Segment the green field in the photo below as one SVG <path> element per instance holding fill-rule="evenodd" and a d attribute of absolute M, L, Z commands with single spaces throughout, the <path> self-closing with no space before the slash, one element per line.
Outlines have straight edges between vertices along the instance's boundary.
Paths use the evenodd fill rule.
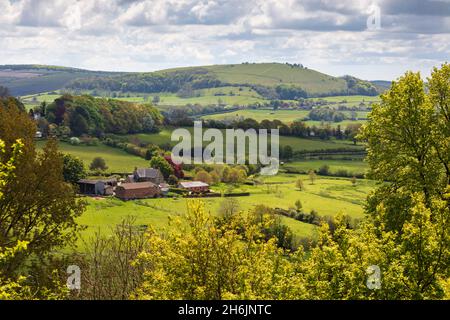
<path fill-rule="evenodd" d="M 246 106 L 251 104 L 268 102 L 269 101 L 250 88 L 246 87 L 239 87 L 228 86 L 224 87 L 193 90 L 193 97 L 183 98 L 174 93 L 166 93 L 168 92 L 145 94 L 127 94 L 126 96 L 116 97 L 112 99 L 137 103 L 152 103 L 154 97 L 158 96 L 160 100 L 155 106 L 162 109 L 172 106 L 182 107 L 188 104 L 211 105 L 215 105 L 220 104 L 228 106 Z M 272 120 L 276 119 L 288 123 L 297 120 L 301 120 L 308 116 L 309 110 L 289 110 L 251 109 L 245 109 L 237 111 L 204 116 L 203 118 L 208 119 L 222 120 L 227 119 L 236 119 L 237 117 L 250 118 L 260 121 L 265 119 Z M 358 107 L 361 102 L 366 104 L 379 101 L 379 96 L 338 96 L 309 99 L 316 101 L 320 99 L 330 102 L 330 104 L 325 106 L 335 108 L 340 105 L 344 105 L 348 107 Z M 51 103 L 61 95 L 59 94 L 40 93 L 31 95 L 22 96 L 21 99 L 28 109 L 43 102 Z M 361 120 L 354 121 L 346 120 L 339 123 L 325 122 L 334 127 L 338 125 L 344 127 L 351 123 L 363 123 L 367 117 L 368 111 L 357 111 L 355 116 Z M 305 121 L 309 125 L 321 126 L 326 123 L 319 121 Z M 348 117 L 352 116 L 351 111 L 341 111 Z M 108 98 L 112 98 L 110 93 L 99 93 Z M 84 92 L 88 94 L 92 94 L 92 92 Z"/>
<path fill-rule="evenodd" d="M 15 96 L 27 95 L 58 90 L 84 91 L 86 86 L 79 83 L 91 83 L 87 87 L 96 92 L 105 91 L 111 91 L 118 87 L 123 89 L 122 95 L 135 90 L 143 90 L 148 95 L 153 89 L 143 89 L 142 81 L 165 78 L 177 81 L 177 75 L 181 74 L 192 75 L 198 75 L 187 82 L 195 88 L 195 82 L 199 75 L 215 81 L 208 87 L 213 88 L 219 86 L 243 86 L 247 87 L 264 86 L 273 89 L 280 86 L 302 88 L 310 97 L 325 96 L 365 91 L 351 91 L 345 78 L 332 76 L 298 65 L 279 63 L 243 63 L 239 64 L 213 65 L 167 69 L 151 72 L 128 73 L 91 71 L 86 70 L 51 66 L 33 65 L 0 66 L 0 82 L 10 88 Z M 233 96 L 227 97 L 225 92 L 224 103 L 250 103 L 254 101 L 258 101 L 258 97 L 239 97 Z M 188 102 L 213 103 L 218 103 L 214 95 L 204 95 L 205 98 L 193 99 Z M 109 79 L 112 75 L 119 86 L 105 86 L 96 82 L 100 78 Z M 187 102 L 169 98 L 162 103 L 178 104 Z M 169 85 L 158 89 L 165 92 L 175 90 Z M 354 79 L 369 87 L 373 85 L 359 79 Z M 137 94 L 144 94 L 144 92 L 133 92 Z"/>
<path fill-rule="evenodd" d="M 61 96 L 60 94 L 52 94 L 46 93 L 42 93 L 40 94 L 31 95 L 23 96 L 21 97 L 22 101 L 26 103 L 39 103 L 43 102 L 50 103 Z"/>
<path fill-rule="evenodd" d="M 301 120 L 309 115 L 309 110 L 286 110 L 254 109 L 244 109 L 232 112 L 219 114 L 209 115 L 203 117 L 204 119 L 225 120 L 232 120 L 242 118 L 250 118 L 260 122 L 265 119 L 269 120 L 273 120 L 277 119 L 285 123 L 289 123 L 297 120 Z"/>
<path fill-rule="evenodd" d="M 290 123 L 294 121 L 302 120 L 308 116 L 310 111 L 308 110 L 281 110 L 259 109 L 246 109 L 242 110 L 226 113 L 203 116 L 204 119 L 227 120 L 232 120 L 242 118 L 250 118 L 260 122 L 265 119 L 270 120 L 279 120 L 285 123 Z M 319 126 L 324 124 L 328 124 L 332 126 L 340 125 L 344 127 L 351 123 L 360 123 L 365 120 L 358 120 L 354 121 L 350 120 L 345 120 L 341 122 L 331 122 L 311 121 L 309 120 L 305 122 L 310 126 L 314 125 Z M 368 111 L 356 111 L 356 117 L 360 119 L 367 119 Z M 347 117 L 351 117 L 351 111 L 342 111 Z"/>
<path fill-rule="evenodd" d="M 339 170 L 345 170 L 350 173 L 355 174 L 363 174 L 367 171 L 368 167 L 367 163 L 362 161 L 346 160 L 307 160 L 303 161 L 288 162 L 286 163 L 280 168 L 292 168 L 300 171 L 307 172 L 310 170 L 317 170 L 323 166 L 328 165 L 331 173 L 335 173 Z"/>
<path fill-rule="evenodd" d="M 164 108 L 168 106 L 183 106 L 188 104 L 211 105 L 223 104 L 231 106 L 234 105 L 247 105 L 267 101 L 255 91 L 247 87 L 222 87 L 218 88 L 200 89 L 193 91 L 193 97 L 183 98 L 178 96 L 174 93 L 160 92 L 162 93 L 140 94 L 130 94 L 125 96 L 113 98 L 118 100 L 139 103 L 152 103 L 154 96 L 159 96 L 160 100 L 156 105 L 161 108 Z M 52 94 L 43 93 L 31 95 L 23 96 L 21 98 L 24 104 L 29 105 L 35 105 L 45 101 L 45 102 L 50 103 L 60 96 L 59 94 Z M 111 98 L 110 94 L 104 96 Z M 85 92 L 91 94 L 93 92 Z"/>
<path fill-rule="evenodd" d="M 219 88 L 200 89 L 194 91 L 194 97 L 184 98 L 179 97 L 175 94 L 164 94 L 160 95 L 160 101 L 157 106 L 177 106 L 189 104 L 212 105 L 218 104 L 233 105 L 247 105 L 265 101 L 266 100 L 255 91 L 246 87 L 221 87 Z"/>
<path fill-rule="evenodd" d="M 74 145 L 64 142 L 59 142 L 59 147 L 62 152 L 71 154 L 80 158 L 84 162 L 86 168 L 95 157 L 102 157 L 105 159 L 109 172 L 131 172 L 134 167 L 143 167 L 148 166 L 148 161 L 137 156 L 131 155 L 122 150 L 104 145 L 100 143 L 98 146 Z M 291 145 L 294 151 L 311 151 L 337 149 L 358 150 L 362 150 L 362 145 L 354 145 L 349 141 L 343 141 L 335 140 L 325 141 L 317 139 L 305 139 L 303 138 L 280 136 L 280 146 Z M 168 129 L 164 129 L 160 133 L 150 134 L 143 134 L 127 135 L 129 140 L 133 140 L 138 139 L 142 142 L 160 145 L 169 144 L 174 145 L 178 142 L 171 142 L 171 138 L 172 130 Z M 37 141 L 37 147 L 41 149 L 45 141 Z M 187 129 L 192 133 L 192 128 Z"/>
<path fill-rule="evenodd" d="M 356 103 L 363 102 L 368 103 L 372 102 L 372 103 L 381 101 L 379 96 L 375 96 L 353 95 L 349 95 L 347 96 L 333 96 L 318 98 L 310 98 L 310 100 L 314 100 L 315 101 L 320 100 L 324 100 L 329 102 L 346 104 L 347 103 Z"/>
<path fill-rule="evenodd" d="M 332 140 L 309 139 L 294 137 L 284 136 L 280 136 L 280 145 L 283 146 L 288 145 L 292 146 L 293 150 L 304 151 L 326 150 L 335 149 L 361 150 L 364 148 L 360 145 L 354 145 L 352 141 Z M 140 134 L 128 135 L 129 141 L 136 138 L 143 142 L 159 145 L 166 144 L 174 145 L 179 142 L 172 142 L 171 139 L 172 129 L 165 129 L 160 132 L 153 134 Z M 193 128 L 187 128 L 192 135 L 193 132 Z"/>
<path fill-rule="evenodd" d="M 61 152 L 68 153 L 81 159 L 85 164 L 86 169 L 95 157 L 100 157 L 104 158 L 108 167 L 108 172 L 132 172 L 135 167 L 147 167 L 149 162 L 144 159 L 127 153 L 119 149 L 100 144 L 97 146 L 92 146 L 80 145 L 76 146 L 63 142 L 59 142 L 59 148 Z M 44 146 L 44 141 L 38 141 L 36 146 L 40 149 Z"/>
<path fill-rule="evenodd" d="M 318 212 L 319 216 L 334 216 L 339 213 L 346 214 L 353 218 L 360 218 L 364 217 L 362 205 L 367 195 L 373 189 L 375 182 L 367 180 L 358 180 L 356 186 L 352 186 L 350 179 L 336 178 L 328 178 L 318 177 L 313 186 L 306 175 L 292 175 L 283 174 L 272 177 L 266 177 L 264 181 L 271 184 L 265 184 L 254 186 L 243 185 L 235 190 L 250 192 L 250 196 L 237 198 L 241 210 L 248 210 L 259 204 L 287 209 L 294 206 L 295 200 L 300 200 L 303 205 L 303 212 L 309 212 L 314 209 Z M 88 228 L 82 233 L 84 238 L 90 237 L 98 230 L 102 233 L 109 233 L 111 228 L 127 216 L 134 216 L 138 225 L 155 227 L 157 229 L 161 229 L 167 226 L 169 218 L 185 212 L 187 199 L 181 198 L 165 198 L 123 202 L 116 199 L 97 199 L 87 198 L 89 204 L 86 211 L 77 221 Z M 316 226 L 284 217 L 283 222 L 292 229 L 295 235 L 305 237 L 311 237 L 315 235 Z M 224 198 L 204 198 L 207 210 L 215 215 Z M 305 191 L 298 191 L 295 187 L 295 182 L 300 176 L 304 181 Z"/>
<path fill-rule="evenodd" d="M 255 84 L 267 86 L 275 86 L 283 84 L 290 85 L 295 85 L 304 89 L 311 94 L 323 94 L 333 92 L 343 91 L 347 89 L 346 80 L 330 76 L 307 68 L 295 67 L 290 65 L 278 63 L 245 63 L 241 64 L 219 65 L 213 65 L 209 66 L 180 68 L 157 71 L 162 74 L 175 71 L 186 71 L 196 69 L 200 69 L 207 70 L 222 82 L 233 84 Z"/>

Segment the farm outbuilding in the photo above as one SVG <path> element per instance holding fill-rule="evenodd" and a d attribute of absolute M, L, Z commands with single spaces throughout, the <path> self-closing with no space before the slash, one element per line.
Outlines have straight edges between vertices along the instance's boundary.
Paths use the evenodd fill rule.
<path fill-rule="evenodd" d="M 205 183 L 201 181 L 182 181 L 184 182 L 179 182 L 179 183 L 178 187 L 184 189 L 185 189 L 193 193 L 204 193 L 209 192 L 209 184 Z"/>
<path fill-rule="evenodd" d="M 123 183 L 115 188 L 115 196 L 123 200 L 141 199 L 158 197 L 161 194 L 161 190 L 159 186 L 151 182 L 139 182 L 135 183 Z"/>
<path fill-rule="evenodd" d="M 108 195 L 112 194 L 112 188 L 117 184 L 117 180 L 115 179 L 90 180 L 88 179 L 82 179 L 77 182 L 77 183 L 79 187 L 79 191 L 81 194 L 90 195 Z"/>
<path fill-rule="evenodd" d="M 131 182 L 151 182 L 157 185 L 158 185 L 164 182 L 164 178 L 160 170 L 152 168 L 135 168 L 135 169 L 132 175 L 128 176 L 128 181 Z"/>

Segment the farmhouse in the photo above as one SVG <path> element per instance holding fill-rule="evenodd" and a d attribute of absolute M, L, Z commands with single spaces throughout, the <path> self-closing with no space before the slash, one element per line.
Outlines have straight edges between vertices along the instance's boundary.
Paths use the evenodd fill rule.
<path fill-rule="evenodd" d="M 123 200 L 140 199 L 157 197 L 161 194 L 161 190 L 158 185 L 151 182 L 138 182 L 134 183 L 123 183 L 115 188 L 115 196 Z"/>
<path fill-rule="evenodd" d="M 77 183 L 79 187 L 79 191 L 81 194 L 90 195 L 111 195 L 113 187 L 117 184 L 117 180 L 115 179 L 93 180 L 86 179 L 82 179 L 77 182 Z"/>
<path fill-rule="evenodd" d="M 180 182 L 178 186 L 180 188 L 185 189 L 193 193 L 204 193 L 209 192 L 209 185 L 206 183 L 199 181 L 183 181 L 185 182 Z"/>
<path fill-rule="evenodd" d="M 135 169 L 132 175 L 128 176 L 128 181 L 131 182 L 151 182 L 157 185 L 158 185 L 164 182 L 164 178 L 162 174 L 158 169 L 150 168 L 135 168 Z"/>

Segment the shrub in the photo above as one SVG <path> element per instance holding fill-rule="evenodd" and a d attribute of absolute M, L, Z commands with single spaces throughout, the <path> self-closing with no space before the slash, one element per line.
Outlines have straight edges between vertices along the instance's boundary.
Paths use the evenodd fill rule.
<path fill-rule="evenodd" d="M 93 159 L 89 167 L 90 170 L 95 171 L 99 170 L 104 171 L 108 168 L 104 159 L 100 157 L 97 157 Z"/>

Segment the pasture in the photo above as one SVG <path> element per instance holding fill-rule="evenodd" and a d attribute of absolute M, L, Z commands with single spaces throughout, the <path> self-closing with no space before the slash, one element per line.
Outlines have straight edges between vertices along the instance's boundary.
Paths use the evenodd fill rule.
<path fill-rule="evenodd" d="M 260 122 L 265 119 L 273 121 L 274 120 L 279 120 L 285 123 L 290 123 L 294 121 L 301 121 L 308 117 L 310 110 L 289 110 L 283 109 L 279 110 L 263 109 L 245 109 L 226 113 L 202 116 L 203 119 L 226 120 L 237 120 L 241 118 L 250 118 Z M 345 120 L 341 122 L 312 121 L 312 120 L 305 121 L 308 126 L 318 126 L 329 125 L 335 128 L 338 124 L 345 128 L 348 124 L 363 123 L 367 119 L 368 111 L 356 111 L 355 115 L 357 120 Z M 352 117 L 352 111 L 342 111 L 348 118 Z"/>
<path fill-rule="evenodd" d="M 280 136 L 280 145 L 283 146 L 290 145 L 294 151 L 305 151 L 328 150 L 336 149 L 357 150 L 362 150 L 363 148 L 361 144 L 354 145 L 353 142 L 344 140 L 331 140 L 309 139 L 286 136 Z M 136 139 L 143 142 L 159 145 L 166 144 L 175 145 L 179 142 L 171 141 L 171 135 L 174 128 L 166 128 L 158 133 L 150 134 L 134 134 L 125 136 L 131 141 Z M 186 128 L 193 135 L 193 128 Z M 221 130 L 223 133 L 225 138 L 224 130 Z M 209 143 L 203 143 L 206 145 Z"/>
<path fill-rule="evenodd" d="M 368 193 L 374 188 L 375 182 L 368 180 L 358 179 L 354 187 L 349 179 L 338 178 L 318 177 L 312 185 L 307 175 L 294 175 L 280 174 L 276 176 L 263 178 L 263 184 L 253 186 L 243 185 L 236 187 L 234 191 L 244 191 L 249 192 L 250 196 L 234 198 L 239 202 L 239 210 L 251 210 L 255 206 L 261 204 L 271 207 L 275 207 L 287 209 L 294 206 L 295 201 L 300 200 L 303 206 L 303 211 L 308 213 L 312 210 L 316 210 L 319 216 L 329 216 L 333 217 L 340 213 L 346 214 L 353 218 L 360 218 L 364 216 L 362 206 Z M 158 230 L 166 228 L 170 218 L 186 212 L 187 198 L 167 198 L 140 200 L 124 202 L 116 199 L 100 199 L 86 198 L 88 203 L 87 210 L 78 220 L 79 223 L 88 227 L 82 233 L 84 239 L 91 237 L 97 231 L 104 234 L 111 232 L 111 228 L 118 224 L 129 215 L 136 218 L 136 224 L 145 227 L 151 226 Z M 282 217 L 283 223 L 290 227 L 294 234 L 299 237 L 314 237 L 316 230 L 316 226 L 298 221 L 287 217 Z M 213 214 L 217 214 L 219 207 L 224 198 L 204 198 L 205 208 Z M 295 186 L 295 182 L 300 177 L 304 183 L 304 191 L 299 191 Z M 220 187 L 215 190 L 220 193 Z"/>
<path fill-rule="evenodd" d="M 335 173 L 339 170 L 344 170 L 352 174 L 363 174 L 367 171 L 368 167 L 367 163 L 363 161 L 359 160 L 348 160 L 329 159 L 325 160 L 309 160 L 290 162 L 285 163 L 281 168 L 290 168 L 301 171 L 305 172 L 309 172 L 311 169 L 316 171 L 324 165 L 328 165 L 331 173 Z"/>
<path fill-rule="evenodd" d="M 101 144 L 100 142 L 98 146 L 74 145 L 64 142 L 59 142 L 59 150 L 64 153 L 68 153 L 81 159 L 84 163 L 87 169 L 92 160 L 96 157 L 100 157 L 104 158 L 108 167 L 107 172 L 132 172 L 135 167 L 147 167 L 149 162 L 142 158 L 129 154 L 124 151 Z M 37 141 L 37 148 L 42 149 L 45 141 Z"/>

